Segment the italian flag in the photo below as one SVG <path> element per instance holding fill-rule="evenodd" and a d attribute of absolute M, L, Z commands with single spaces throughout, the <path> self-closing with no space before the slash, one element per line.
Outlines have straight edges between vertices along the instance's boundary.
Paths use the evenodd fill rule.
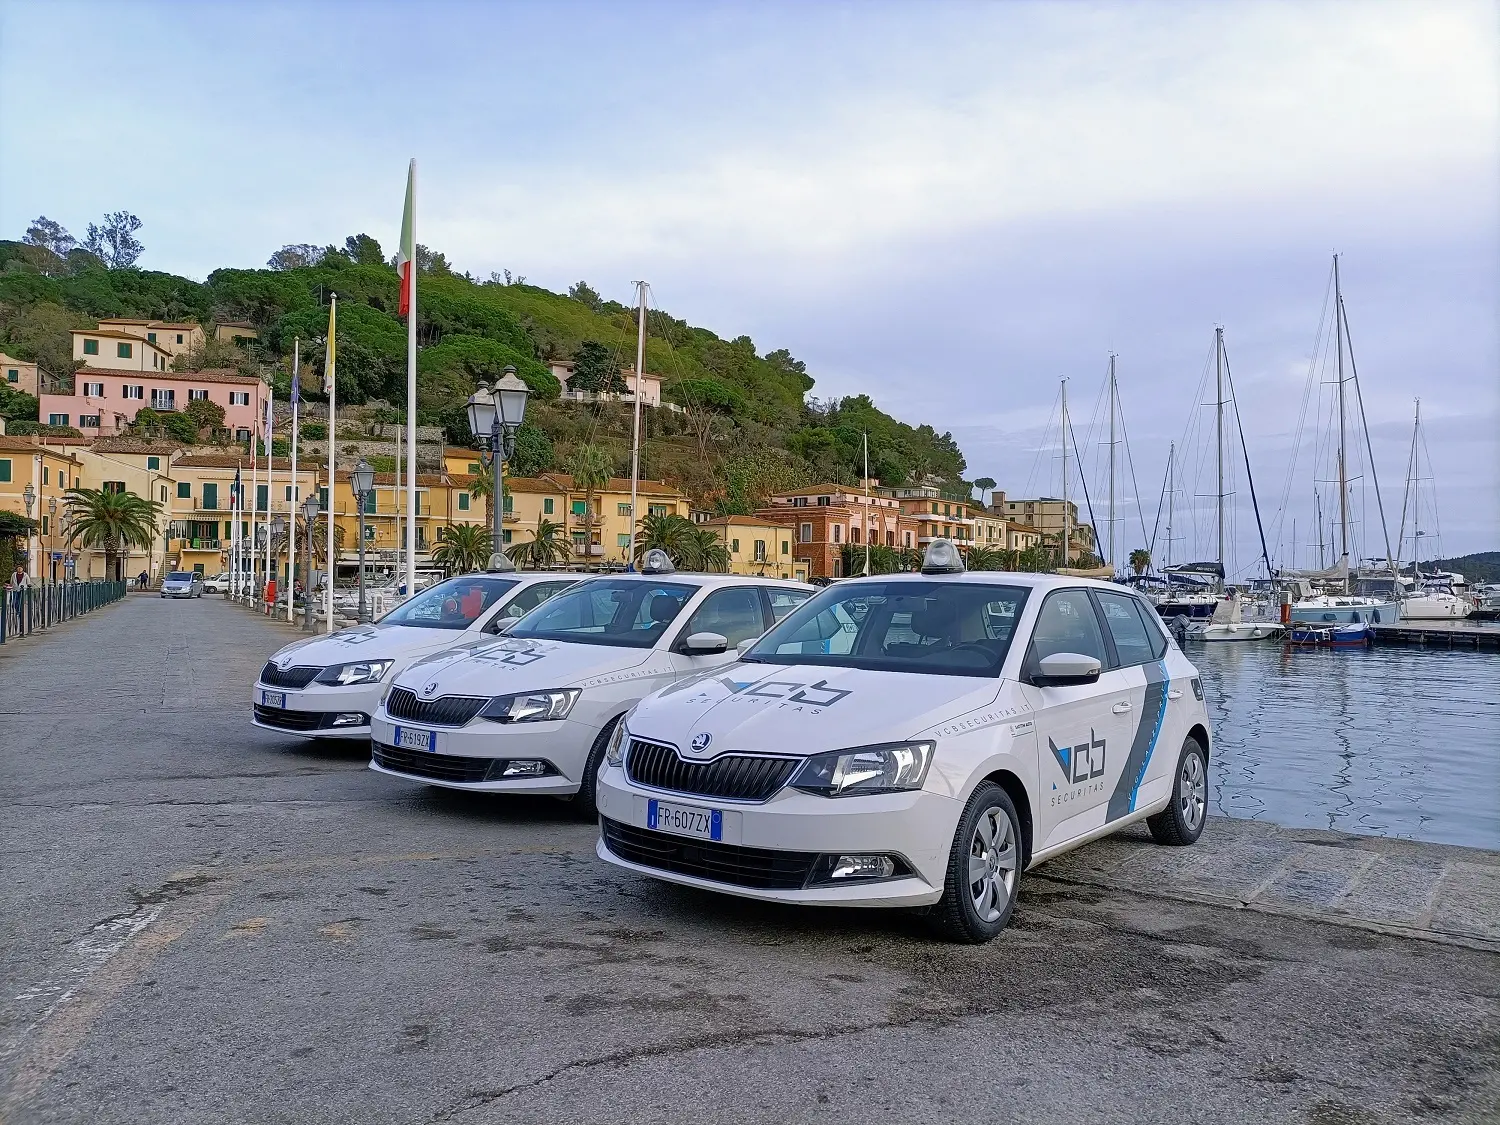
<path fill-rule="evenodd" d="M 414 182 L 414 159 L 409 169 L 399 247 L 396 256 L 396 265 L 400 286 L 398 315 L 404 317 L 410 313 L 414 283 L 415 253 L 413 218 Z"/>

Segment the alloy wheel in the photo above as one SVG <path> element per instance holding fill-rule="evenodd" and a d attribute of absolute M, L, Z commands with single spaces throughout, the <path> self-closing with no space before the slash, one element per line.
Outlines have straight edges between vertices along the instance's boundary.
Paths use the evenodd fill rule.
<path fill-rule="evenodd" d="M 1198 753 L 1189 753 L 1184 756 L 1179 782 L 1180 810 L 1184 825 L 1190 832 L 1196 831 L 1204 817 L 1206 809 L 1206 777 L 1202 759 Z"/>
<path fill-rule="evenodd" d="M 983 922 L 990 923 L 1000 918 L 1013 892 L 1017 873 L 1017 853 L 1016 842 L 1010 818 L 1002 808 L 993 806 L 983 810 L 972 836 L 969 851 L 968 871 L 970 895 L 977 915 Z"/>

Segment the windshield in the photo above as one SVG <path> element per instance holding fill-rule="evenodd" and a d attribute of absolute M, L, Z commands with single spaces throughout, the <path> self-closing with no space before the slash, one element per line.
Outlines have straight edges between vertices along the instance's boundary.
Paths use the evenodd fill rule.
<path fill-rule="evenodd" d="M 192 572 L 171 572 L 168 577 L 168 581 L 181 582 L 191 581 L 193 574 Z"/>
<path fill-rule="evenodd" d="M 650 648 L 663 634 L 697 588 L 689 585 L 626 579 L 597 579 L 586 581 L 564 591 L 525 616 L 509 630 L 508 636 L 635 648 Z"/>
<path fill-rule="evenodd" d="M 826 588 L 775 625 L 743 658 L 747 662 L 814 665 L 930 674 L 997 677 L 1013 637 L 1028 592 L 1025 588 L 957 581 L 861 581 Z"/>
<path fill-rule="evenodd" d="M 482 613 L 493 605 L 520 580 L 513 578 L 501 578 L 485 575 L 466 575 L 441 582 L 409 599 L 381 619 L 381 624 L 393 624 L 425 628 L 461 630 L 473 624 Z"/>

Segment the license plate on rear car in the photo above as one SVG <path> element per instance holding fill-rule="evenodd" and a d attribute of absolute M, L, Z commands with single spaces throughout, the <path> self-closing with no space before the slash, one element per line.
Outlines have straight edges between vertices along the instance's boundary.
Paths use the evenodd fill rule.
<path fill-rule="evenodd" d="M 263 706 L 272 707 L 283 709 L 286 707 L 286 693 L 282 692 L 277 692 L 263 691 L 261 702 Z"/>
<path fill-rule="evenodd" d="M 650 799 L 647 808 L 647 828 L 655 830 L 685 836 L 721 842 L 723 836 L 723 814 L 721 810 L 683 806 Z"/>
<path fill-rule="evenodd" d="M 435 752 L 437 732 L 422 729 L 397 727 L 395 731 L 395 745 L 401 748 L 427 752 Z"/>

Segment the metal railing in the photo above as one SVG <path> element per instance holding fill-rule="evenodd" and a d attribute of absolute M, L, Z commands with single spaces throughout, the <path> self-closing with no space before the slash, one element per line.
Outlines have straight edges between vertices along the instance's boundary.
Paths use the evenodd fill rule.
<path fill-rule="evenodd" d="M 89 580 L 0 590 L 0 645 L 13 637 L 29 635 L 126 597 L 128 584 L 124 581 Z"/>

